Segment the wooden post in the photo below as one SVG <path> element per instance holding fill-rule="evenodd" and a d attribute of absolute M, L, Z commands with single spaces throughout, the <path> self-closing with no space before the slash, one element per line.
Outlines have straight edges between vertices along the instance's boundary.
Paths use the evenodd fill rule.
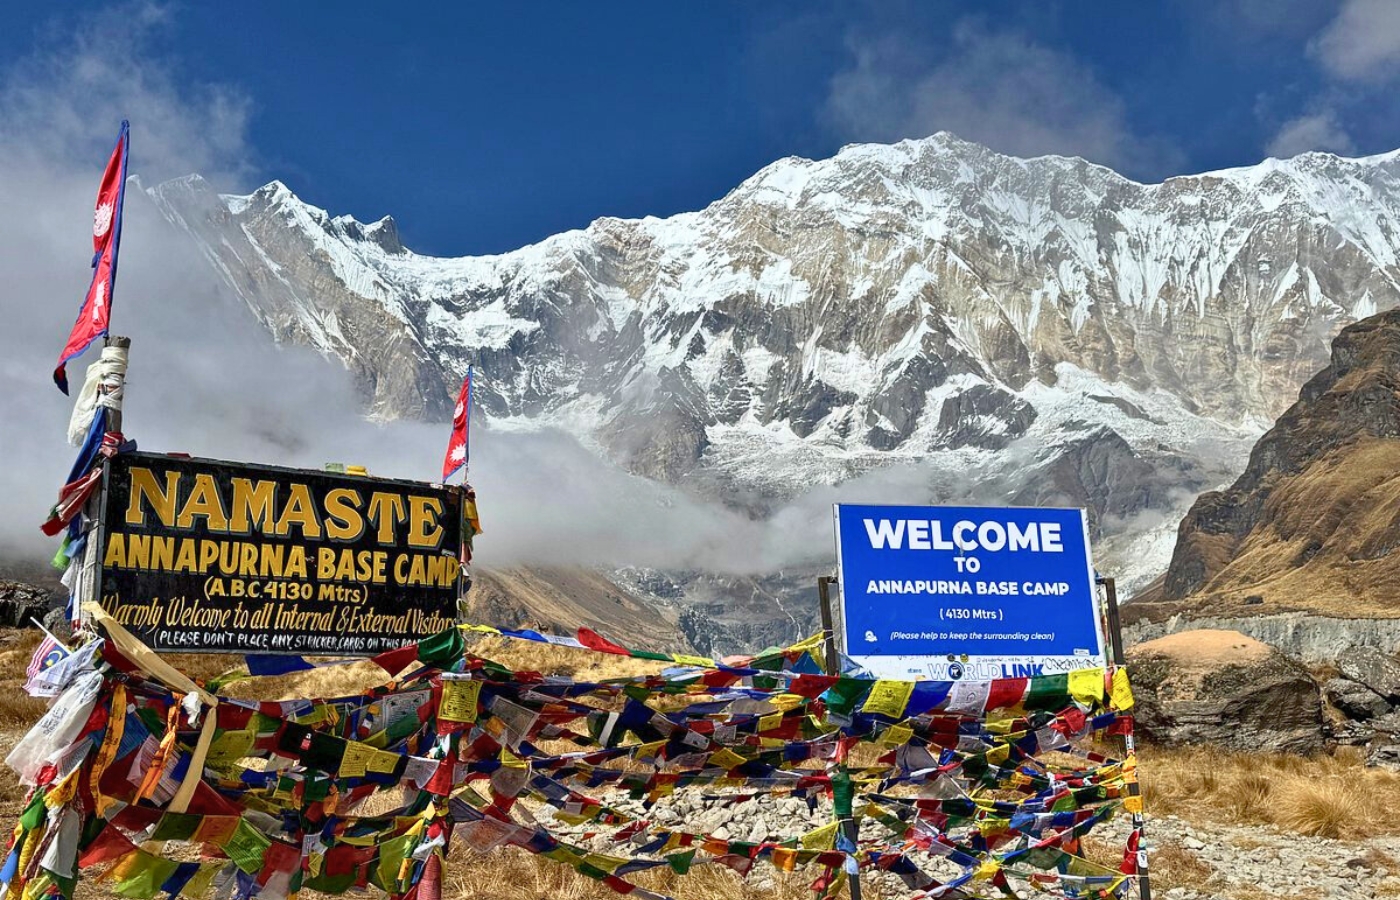
<path fill-rule="evenodd" d="M 1116 590 L 1116 583 L 1114 578 L 1097 578 L 1096 582 L 1104 587 L 1107 623 L 1111 645 L 1111 660 L 1116 667 L 1125 665 L 1126 657 Z M 1147 847 L 1145 841 L 1145 815 L 1141 810 L 1132 814 L 1132 824 L 1139 837 L 1139 844 L 1136 863 L 1141 900 L 1151 900 L 1151 891 Z M 1135 757 L 1135 738 L 1131 727 L 1124 736 L 1124 748 L 1126 756 Z M 1141 799 L 1141 787 L 1135 777 L 1129 786 L 1129 796 Z"/>
<path fill-rule="evenodd" d="M 82 600 L 101 603 L 101 556 L 105 542 L 105 516 L 107 493 L 107 461 L 101 458 L 96 464 L 104 467 L 100 488 L 88 502 L 84 513 L 91 525 L 88 533 L 78 580 L 80 588 L 76 593 Z M 120 399 L 116 405 L 107 408 L 106 431 L 120 433 L 124 424 Z M 109 385 L 104 381 L 98 384 L 99 404 L 103 395 L 114 392 L 124 396 L 125 373 L 117 384 Z M 131 338 L 123 336 L 108 336 L 104 342 L 104 347 L 115 347 L 129 351 Z M 86 618 L 79 609 L 70 611 L 70 626 L 86 625 Z"/>
<path fill-rule="evenodd" d="M 108 409 L 108 416 L 107 431 L 120 433 L 122 429 L 122 410 L 120 405 Z M 130 337 L 120 336 L 109 336 L 105 341 L 105 346 L 129 350 L 131 342 Z M 122 375 L 122 384 L 117 387 L 117 391 L 124 391 L 124 385 L 125 375 Z M 104 392 L 105 386 L 99 385 L 99 393 Z"/>
<path fill-rule="evenodd" d="M 836 676 L 840 674 L 840 669 L 834 623 L 834 618 L 830 595 L 830 586 L 837 580 L 830 576 L 820 576 L 817 583 L 820 605 L 820 613 L 824 642 L 825 669 L 828 675 Z M 842 835 L 854 848 L 858 844 L 858 826 L 853 816 L 853 810 L 838 808 L 846 803 L 838 800 L 837 791 L 834 786 L 833 793 L 834 809 Z M 858 871 L 849 878 L 851 900 L 863 900 Z M 845 762 L 838 764 L 836 780 L 841 781 L 844 794 L 849 781 Z"/>

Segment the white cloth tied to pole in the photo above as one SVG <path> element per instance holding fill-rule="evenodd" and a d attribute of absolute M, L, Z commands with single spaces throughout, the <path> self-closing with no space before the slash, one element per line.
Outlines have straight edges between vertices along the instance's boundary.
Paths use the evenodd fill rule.
<path fill-rule="evenodd" d="M 65 750 L 77 737 L 96 704 L 105 678 L 100 672 L 89 672 L 79 677 L 54 703 L 46 713 L 14 747 L 5 761 L 19 776 L 22 785 L 34 786 L 38 774 L 45 764 Z"/>
<path fill-rule="evenodd" d="M 99 359 L 88 367 L 83 385 L 77 396 L 68 429 L 68 439 L 73 446 L 82 446 L 98 406 L 116 410 L 121 409 L 129 347 L 104 346 Z"/>

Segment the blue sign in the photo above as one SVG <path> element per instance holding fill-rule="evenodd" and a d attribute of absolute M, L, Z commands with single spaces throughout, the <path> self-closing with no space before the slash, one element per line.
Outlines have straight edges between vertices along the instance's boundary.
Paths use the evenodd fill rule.
<path fill-rule="evenodd" d="M 1082 510 L 1061 508 L 836 506 L 838 568 L 846 654 L 879 676 L 977 680 L 1041 675 L 1104 664 L 1103 643 L 1086 516 Z"/>

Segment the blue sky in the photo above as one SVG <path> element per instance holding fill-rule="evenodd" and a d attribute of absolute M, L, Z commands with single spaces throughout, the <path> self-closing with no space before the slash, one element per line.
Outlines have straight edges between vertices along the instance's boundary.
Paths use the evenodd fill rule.
<path fill-rule="evenodd" d="M 1068 2 L 708 3 L 331 4 L 240 1 L 236 4 L 68 3 L 59 19 L 47 3 L 12 7 L 0 39 L 0 90 L 90 91 L 81 101 L 67 98 L 98 147 L 125 114 L 133 119 L 133 170 L 155 179 L 196 167 L 236 191 L 279 177 L 308 202 L 367 221 L 392 213 L 408 245 L 419 252 L 456 255 L 504 251 L 602 216 L 664 215 L 702 207 L 769 162 L 787 155 L 826 157 L 848 142 L 919 137 L 943 128 L 1007 152 L 1079 154 L 1145 181 L 1312 149 L 1369 154 L 1400 147 L 1400 4 L 1382 0 L 1181 0 L 1169 3 Z M 123 87 L 103 92 L 65 60 L 72 49 Z"/>

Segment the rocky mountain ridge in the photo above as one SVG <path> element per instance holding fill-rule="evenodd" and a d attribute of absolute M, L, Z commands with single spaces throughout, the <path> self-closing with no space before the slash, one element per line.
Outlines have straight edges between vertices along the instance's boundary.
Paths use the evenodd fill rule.
<path fill-rule="evenodd" d="M 1180 525 L 1177 545 L 1162 585 L 1149 604 L 1167 611 L 1216 615 L 1304 612 L 1342 614 L 1352 617 L 1392 617 L 1400 613 L 1400 599 L 1394 588 L 1400 569 L 1400 514 L 1400 321 L 1400 312 L 1390 310 L 1345 328 L 1333 343 L 1331 363 L 1303 386 L 1298 400 L 1256 444 L 1242 475 L 1226 490 L 1202 494 Z"/>
<path fill-rule="evenodd" d="M 345 362 L 376 416 L 446 419 L 456 386 L 469 362 L 478 368 L 478 407 L 497 428 L 563 428 L 639 476 L 667 481 L 763 517 L 815 487 L 864 478 L 856 492 L 870 500 L 1081 505 L 1090 509 L 1102 567 L 1138 584 L 1166 568 L 1175 521 L 1195 494 L 1235 476 L 1250 442 L 1326 359 L 1328 341 L 1340 326 L 1400 303 L 1400 155 L 1351 160 L 1320 153 L 1143 186 L 1083 160 L 1049 157 L 1021 160 L 941 134 L 893 145 L 854 145 L 827 160 L 780 159 L 701 211 L 641 220 L 604 219 L 507 254 L 449 259 L 422 256 L 405 247 L 391 218 L 367 225 L 308 205 L 277 181 L 245 196 L 219 195 L 197 176 L 157 185 L 146 192 L 172 224 L 192 237 L 221 278 L 279 341 L 307 344 Z M 873 474 L 903 464 L 914 473 L 883 493 Z M 815 522 L 812 547 L 829 548 L 825 523 Z"/>

